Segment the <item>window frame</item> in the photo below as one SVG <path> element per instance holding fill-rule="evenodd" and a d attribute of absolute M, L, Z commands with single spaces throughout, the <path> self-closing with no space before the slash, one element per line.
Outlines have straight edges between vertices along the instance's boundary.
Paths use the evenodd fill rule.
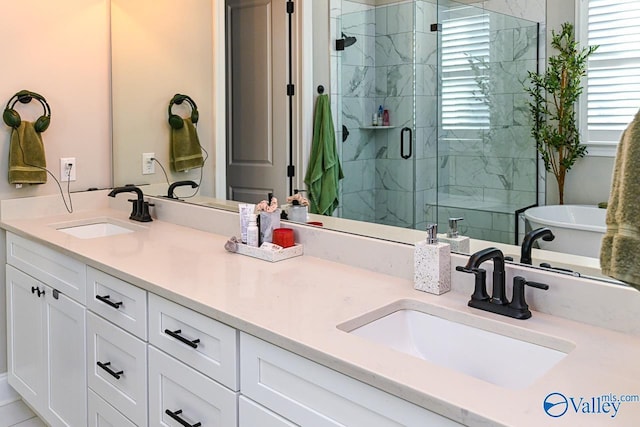
<path fill-rule="evenodd" d="M 577 110 L 578 127 L 582 138 L 582 143 L 587 146 L 587 151 L 586 156 L 595 157 L 615 157 L 619 141 L 607 141 L 589 140 L 588 121 L 588 111 L 587 98 L 588 92 L 587 77 L 585 76 L 582 81 L 584 92 L 579 98 Z M 575 0 L 575 31 L 576 37 L 581 46 L 588 46 L 588 4 L 589 0 Z"/>

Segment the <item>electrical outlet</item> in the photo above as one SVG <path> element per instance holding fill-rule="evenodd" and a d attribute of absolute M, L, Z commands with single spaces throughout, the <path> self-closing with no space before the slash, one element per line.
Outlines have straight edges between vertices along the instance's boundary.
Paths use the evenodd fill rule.
<path fill-rule="evenodd" d="M 154 153 L 142 153 L 142 173 L 143 175 L 150 174 L 154 174 L 155 172 L 155 163 L 154 159 L 155 155 Z"/>
<path fill-rule="evenodd" d="M 68 157 L 64 158 L 60 158 L 60 182 L 76 181 L 76 172 L 77 168 L 76 163 L 76 157 Z"/>

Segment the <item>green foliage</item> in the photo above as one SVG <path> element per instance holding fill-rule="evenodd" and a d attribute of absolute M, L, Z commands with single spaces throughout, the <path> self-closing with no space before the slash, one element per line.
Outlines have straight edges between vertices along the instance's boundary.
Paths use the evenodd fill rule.
<path fill-rule="evenodd" d="M 551 46 L 558 51 L 557 55 L 548 58 L 548 67 L 544 74 L 529 72 L 529 85 L 524 88 L 530 96 L 529 109 L 533 120 L 532 135 L 536 141 L 538 150 L 547 170 L 556 176 L 561 204 L 564 200 L 564 184 L 566 172 L 571 169 L 577 160 L 586 154 L 586 146 L 581 144 L 577 123 L 575 107 L 582 90 L 581 79 L 585 76 L 588 58 L 599 46 L 591 46 L 579 50 L 574 35 L 573 24 L 563 23 L 559 34 L 552 30 Z"/>

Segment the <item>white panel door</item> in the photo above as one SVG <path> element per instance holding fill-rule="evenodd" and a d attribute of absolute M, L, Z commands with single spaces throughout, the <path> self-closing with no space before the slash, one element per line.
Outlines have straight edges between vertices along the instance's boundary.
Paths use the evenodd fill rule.
<path fill-rule="evenodd" d="M 269 191 L 279 198 L 283 199 L 287 196 L 288 113 L 287 85 L 288 81 L 288 50 L 286 0 L 226 0 L 227 20 L 227 88 L 228 92 L 227 157 L 227 173 L 228 199 L 254 203 L 266 198 Z"/>

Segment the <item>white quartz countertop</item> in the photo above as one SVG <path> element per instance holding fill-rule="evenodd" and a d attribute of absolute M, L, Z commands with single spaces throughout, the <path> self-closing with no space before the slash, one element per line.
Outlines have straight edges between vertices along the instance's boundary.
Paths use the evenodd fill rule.
<path fill-rule="evenodd" d="M 105 209 L 44 218 L 3 220 L 2 228 L 58 250 L 92 266 L 253 335 L 454 420 L 468 425 L 559 426 L 640 426 L 640 402 L 622 404 L 615 418 L 608 414 L 575 414 L 553 419 L 542 410 L 544 397 L 556 391 L 591 403 L 591 398 L 611 394 L 640 395 L 640 338 L 536 312 L 530 320 L 520 321 L 466 307 L 469 296 L 453 292 L 436 296 L 414 290 L 411 281 L 308 256 L 272 263 L 228 252 L 223 247 L 227 237 L 159 221 L 144 224 L 133 223 L 144 228 L 133 233 L 93 239 L 79 239 L 56 230 L 51 224 L 105 216 L 127 221 L 127 214 L 119 210 Z M 575 348 L 551 370 L 528 388 L 513 390 L 494 385 L 384 347 L 338 329 L 336 325 L 399 301 L 403 304 L 422 306 L 435 315 L 445 313 L 451 319 L 462 318 L 526 334 L 535 333 L 550 340 L 570 342 Z"/>

